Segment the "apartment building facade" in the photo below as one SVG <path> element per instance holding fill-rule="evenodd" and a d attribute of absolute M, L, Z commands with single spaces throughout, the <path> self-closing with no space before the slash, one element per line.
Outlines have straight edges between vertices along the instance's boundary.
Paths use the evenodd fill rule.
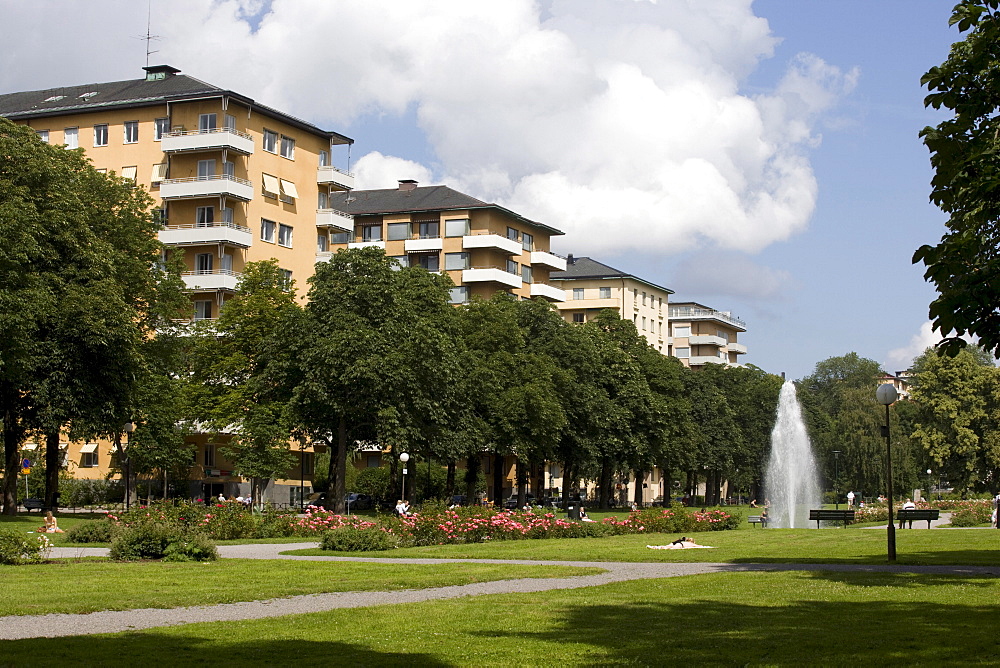
<path fill-rule="evenodd" d="M 738 341 L 739 335 L 746 332 L 746 324 L 728 312 L 719 311 L 695 302 L 680 302 L 671 305 L 669 311 L 671 342 L 669 353 L 679 359 L 689 368 L 698 369 L 707 364 L 717 364 L 738 365 L 738 356 L 748 353 L 745 344 Z"/>
<path fill-rule="evenodd" d="M 354 230 L 353 220 L 328 206 L 332 194 L 353 189 L 354 178 L 347 170 L 334 167 L 334 158 L 347 162 L 351 139 L 261 104 L 244 95 L 181 74 L 177 68 L 165 65 L 146 67 L 142 79 L 72 86 L 0 95 L 0 116 L 32 128 L 44 142 L 82 150 L 99 170 L 128 179 L 147 190 L 158 204 L 163 225 L 158 238 L 185 264 L 183 279 L 192 301 L 187 319 L 216 319 L 226 300 L 233 296 L 245 263 L 275 258 L 288 277 L 303 283 L 312 273 L 318 249 L 325 249 L 331 229 Z M 204 433 L 191 438 L 198 451 L 192 471 L 194 494 L 210 491 L 237 492 L 243 483 L 217 449 L 230 437 Z M 110 473 L 112 452 L 108 443 L 69 443 L 66 448 L 68 462 L 78 477 L 105 477 Z"/>
<path fill-rule="evenodd" d="M 560 313 L 569 322 L 581 323 L 589 321 L 604 309 L 612 309 L 618 312 L 621 318 L 632 320 L 640 334 L 658 351 L 667 354 L 669 343 L 668 313 L 670 296 L 674 291 L 655 284 L 587 257 L 576 257 L 569 255 L 566 260 L 566 269 L 551 276 L 552 281 L 565 290 L 566 300 L 556 305 Z"/>
<path fill-rule="evenodd" d="M 421 187 L 416 181 L 402 179 L 396 189 L 356 190 L 331 194 L 330 206 L 353 218 L 354 226 L 349 230 L 336 229 L 331 232 L 328 252 L 318 252 L 317 260 L 321 261 L 340 249 L 373 246 L 381 248 L 402 266 L 419 266 L 431 271 L 447 273 L 455 284 L 451 298 L 453 304 L 467 303 L 474 296 L 488 298 L 500 290 L 522 298 L 541 297 L 557 303 L 565 300 L 565 293 L 550 280 L 551 272 L 566 269 L 566 260 L 550 252 L 551 237 L 563 234 L 557 229 L 531 220 L 499 205 L 487 203 L 444 186 Z"/>

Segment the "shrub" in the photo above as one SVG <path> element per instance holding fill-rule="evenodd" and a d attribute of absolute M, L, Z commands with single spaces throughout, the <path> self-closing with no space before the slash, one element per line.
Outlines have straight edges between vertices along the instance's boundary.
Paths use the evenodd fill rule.
<path fill-rule="evenodd" d="M 112 560 L 119 561 L 134 561 L 142 559 L 157 559 L 163 557 L 168 546 L 178 535 L 175 528 L 165 524 L 149 522 L 130 527 L 121 527 L 114 532 L 109 555 Z"/>
<path fill-rule="evenodd" d="M 359 551 L 384 551 L 392 549 L 397 546 L 398 542 L 394 536 L 379 528 L 369 528 L 365 529 L 347 526 L 328 531 L 323 534 L 320 547 L 325 550 L 352 552 Z"/>
<path fill-rule="evenodd" d="M 106 519 L 85 522 L 78 524 L 70 529 L 66 534 L 67 541 L 73 543 L 111 543 L 113 526 L 112 522 Z"/>
<path fill-rule="evenodd" d="M 48 555 L 51 545 L 46 536 L 40 535 L 30 538 L 12 530 L 6 529 L 0 529 L 0 564 L 15 565 L 38 563 L 44 560 Z"/>
<path fill-rule="evenodd" d="M 182 562 L 193 561 L 213 561 L 219 558 L 218 549 L 205 535 L 195 535 L 188 538 L 173 538 L 164 551 L 164 561 Z"/>
<path fill-rule="evenodd" d="M 991 523 L 992 508 L 988 501 L 984 503 L 976 502 L 968 502 L 964 505 L 956 508 L 952 510 L 951 521 L 951 525 L 957 527 L 970 527 Z"/>

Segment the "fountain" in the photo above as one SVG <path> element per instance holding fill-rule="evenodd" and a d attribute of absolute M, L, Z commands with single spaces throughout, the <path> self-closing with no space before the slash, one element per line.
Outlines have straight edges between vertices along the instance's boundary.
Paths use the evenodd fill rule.
<path fill-rule="evenodd" d="M 771 503 L 768 511 L 769 525 L 780 528 L 809 528 L 808 513 L 809 508 L 820 508 L 820 495 L 816 465 L 796 394 L 794 382 L 786 381 L 781 389 L 775 425 L 771 437 L 771 451 L 765 475 L 765 497 Z"/>

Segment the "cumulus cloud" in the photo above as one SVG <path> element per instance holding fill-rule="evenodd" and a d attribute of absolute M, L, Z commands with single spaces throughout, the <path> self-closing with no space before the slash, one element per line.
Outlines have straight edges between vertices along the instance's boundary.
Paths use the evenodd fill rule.
<path fill-rule="evenodd" d="M 383 185 L 419 172 L 422 182 L 446 183 L 486 201 L 495 201 L 567 232 L 575 251 L 590 254 L 631 252 L 664 254 L 704 248 L 753 252 L 804 229 L 816 204 L 817 186 L 808 158 L 819 142 L 822 119 L 853 86 L 858 73 L 844 72 L 809 53 L 798 56 L 774 90 L 751 97 L 740 85 L 761 59 L 771 57 L 777 40 L 765 20 L 753 14 L 751 0 L 506 0 L 497 4 L 457 0 L 271 0 L 170 0 L 153 0 L 153 32 L 161 36 L 153 61 L 173 64 L 191 75 L 250 96 L 344 134 L 375 116 L 413 114 L 433 155 L 418 166 L 410 155 L 366 154 L 357 164 L 359 183 Z M 136 76 L 144 46 L 133 38 L 145 30 L 145 7 L 136 3 L 133 16 L 114 0 L 69 4 L 52 0 L 9 4 L 2 29 L 7 53 L 17 55 L 0 74 L 0 86 L 9 91 Z M 56 41 L 31 31 L 46 16 L 45 29 L 60 34 Z"/>
<path fill-rule="evenodd" d="M 908 369 L 912 364 L 914 359 L 920 355 L 928 348 L 935 345 L 943 339 L 934 329 L 930 320 L 921 325 L 918 333 L 914 334 L 906 345 L 890 350 L 886 356 L 886 370 L 895 371 Z"/>
<path fill-rule="evenodd" d="M 430 170 L 419 163 L 392 156 L 386 156 L 378 152 L 371 152 L 360 159 L 353 170 L 356 178 L 356 188 L 361 189 L 384 189 L 398 187 L 398 180 L 411 179 L 426 184 L 432 179 Z"/>
<path fill-rule="evenodd" d="M 677 265 L 672 273 L 670 285 L 678 294 L 737 297 L 746 302 L 780 301 L 787 298 L 786 291 L 793 282 L 788 272 L 760 265 L 743 255 L 730 252 L 705 251 L 687 257 Z"/>

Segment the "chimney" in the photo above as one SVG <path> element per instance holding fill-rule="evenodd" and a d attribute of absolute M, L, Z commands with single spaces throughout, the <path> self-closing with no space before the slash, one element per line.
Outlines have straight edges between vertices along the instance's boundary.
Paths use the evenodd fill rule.
<path fill-rule="evenodd" d="M 567 265 L 571 265 L 575 264 L 575 259 L 572 253 L 567 255 Z"/>
<path fill-rule="evenodd" d="M 147 66 L 143 68 L 146 72 L 145 81 L 153 81 L 162 80 L 180 73 L 181 70 L 168 65 L 157 65 L 155 66 Z"/>
<path fill-rule="evenodd" d="M 397 181 L 399 185 L 398 190 L 404 192 L 408 192 L 416 189 L 418 185 L 418 181 L 410 179 L 404 179 Z"/>

